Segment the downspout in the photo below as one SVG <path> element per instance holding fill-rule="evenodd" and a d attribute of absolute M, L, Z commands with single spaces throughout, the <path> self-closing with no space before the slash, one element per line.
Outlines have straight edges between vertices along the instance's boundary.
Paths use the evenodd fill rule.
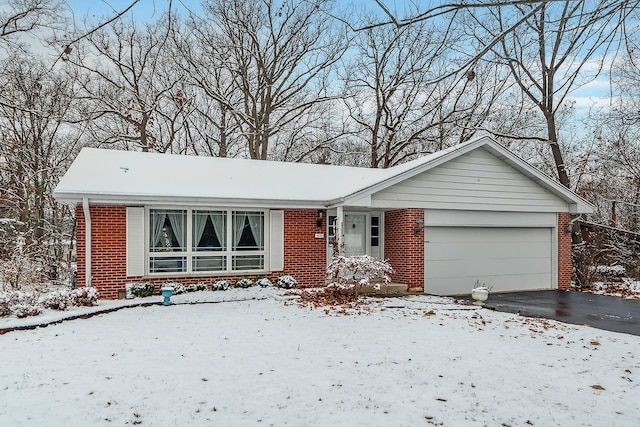
<path fill-rule="evenodd" d="M 91 277 L 92 273 L 91 268 L 92 263 L 91 262 L 92 257 L 91 246 L 91 240 L 92 228 L 90 212 L 89 207 L 89 200 L 85 197 L 82 201 L 85 224 L 85 286 L 88 287 L 91 285 Z"/>
<path fill-rule="evenodd" d="M 337 212 L 336 217 L 337 218 L 335 230 L 335 239 L 338 239 L 338 243 L 337 247 L 339 256 L 344 255 L 343 231 L 344 213 L 344 209 L 342 205 L 336 207 Z"/>

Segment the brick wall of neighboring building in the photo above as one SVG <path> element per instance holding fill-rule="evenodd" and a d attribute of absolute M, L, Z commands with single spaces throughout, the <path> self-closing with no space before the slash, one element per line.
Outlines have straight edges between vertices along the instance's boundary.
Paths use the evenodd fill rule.
<path fill-rule="evenodd" d="M 283 274 L 291 274 L 303 286 L 314 286 L 324 283 L 326 260 L 326 237 L 315 238 L 316 233 L 324 233 L 324 223 L 327 212 L 323 212 L 323 225 L 318 229 L 316 221 L 318 214 L 316 210 L 286 210 L 284 217 L 285 230 L 284 234 L 285 250 L 284 258 L 285 262 L 284 272 L 276 272 L 270 275 L 257 273 L 237 274 L 231 273 L 207 276 L 161 277 L 146 278 L 141 276 L 133 277 L 126 277 L 126 207 L 117 205 L 92 205 L 90 209 L 92 224 L 92 272 L 91 285 L 97 287 L 102 299 L 117 299 L 125 289 L 127 283 L 144 281 L 155 283 L 158 292 L 161 285 L 169 281 L 187 284 L 204 282 L 209 285 L 215 281 L 224 279 L 233 281 L 239 278 L 246 277 L 254 278 L 269 277 L 273 280 Z M 78 271 L 77 280 L 78 286 L 85 286 L 85 226 L 83 209 L 80 204 L 76 209 L 77 221 L 77 261 Z"/>
<path fill-rule="evenodd" d="M 396 272 L 392 278 L 392 282 L 407 284 L 410 290 L 424 291 L 424 227 L 418 225 L 418 220 L 424 220 L 424 209 L 403 209 L 385 212 L 384 249 L 384 258 L 388 260 Z"/>
<path fill-rule="evenodd" d="M 568 289 L 571 287 L 572 273 L 572 259 L 571 232 L 569 223 L 572 219 L 572 215 L 568 213 L 558 213 L 558 289 Z"/>

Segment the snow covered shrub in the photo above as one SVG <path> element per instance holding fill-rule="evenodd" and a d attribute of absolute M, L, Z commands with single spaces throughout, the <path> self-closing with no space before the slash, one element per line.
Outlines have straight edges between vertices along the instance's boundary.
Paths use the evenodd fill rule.
<path fill-rule="evenodd" d="M 93 287 L 88 287 L 84 286 L 73 290 L 71 294 L 72 300 L 73 305 L 80 307 L 81 306 L 93 306 L 97 305 L 98 296 L 98 292 L 97 288 Z"/>
<path fill-rule="evenodd" d="M 71 289 L 65 288 L 60 288 L 43 294 L 39 297 L 38 301 L 43 307 L 47 309 L 58 310 L 62 311 L 66 310 L 68 306 L 75 305 L 74 300 Z"/>
<path fill-rule="evenodd" d="M 168 282 L 164 284 L 163 283 L 163 287 L 173 287 L 173 294 L 175 295 L 199 291 L 206 291 L 208 286 L 204 283 L 188 284 L 187 285 L 177 282 Z"/>
<path fill-rule="evenodd" d="M 154 289 L 154 284 L 147 282 L 141 282 L 139 283 L 130 283 L 126 285 L 128 293 L 130 292 L 133 297 L 145 297 L 153 295 Z"/>
<path fill-rule="evenodd" d="M 253 286 L 255 284 L 254 283 L 251 279 L 247 278 L 244 278 L 237 280 L 234 286 L 237 288 L 248 288 Z"/>
<path fill-rule="evenodd" d="M 327 287 L 343 290 L 355 289 L 366 286 L 373 284 L 375 290 L 380 288 L 379 283 L 373 283 L 374 279 L 377 281 L 383 281 L 385 284 L 390 282 L 390 276 L 394 271 L 390 264 L 386 261 L 374 258 L 368 255 L 362 255 L 349 257 L 339 256 L 333 258 L 327 269 L 327 277 L 330 283 Z"/>
<path fill-rule="evenodd" d="M 192 284 L 188 286 L 188 292 L 205 291 L 209 290 L 208 289 L 207 284 L 203 282 L 199 282 L 199 283 Z"/>
<path fill-rule="evenodd" d="M 256 281 L 256 283 L 257 285 L 263 288 L 269 287 L 273 286 L 273 284 L 269 278 L 261 278 Z"/>
<path fill-rule="evenodd" d="M 625 275 L 626 271 L 625 267 L 621 265 L 615 265 L 611 266 L 605 265 L 599 265 L 595 267 L 595 272 L 599 275 L 606 278 L 621 277 Z"/>
<path fill-rule="evenodd" d="M 27 255 L 22 253 L 18 248 L 10 254 L 9 258 L 0 261 L 0 283 L 5 290 L 17 290 L 23 287 L 41 283 L 43 276 L 43 270 L 41 264 L 31 258 Z"/>
<path fill-rule="evenodd" d="M 213 283 L 211 289 L 213 291 L 226 291 L 231 285 L 230 281 L 226 280 L 221 280 Z"/>
<path fill-rule="evenodd" d="M 8 294 L 4 293 L 5 292 L 0 292 L 0 317 L 3 317 L 8 316 L 11 314 L 10 305 L 10 300 Z"/>
<path fill-rule="evenodd" d="M 38 294 L 34 292 L 25 292 L 17 291 L 10 294 L 10 311 L 19 318 L 23 318 L 29 316 L 35 316 L 41 313 L 41 307 L 38 302 Z"/>
<path fill-rule="evenodd" d="M 278 278 L 276 284 L 277 288 L 289 289 L 293 289 L 293 288 L 297 287 L 298 283 L 296 279 L 293 276 L 289 275 L 283 275 L 279 277 Z"/>
<path fill-rule="evenodd" d="M 177 295 L 182 294 L 188 292 L 187 288 L 188 287 L 178 282 L 167 282 L 162 285 L 162 288 L 171 287 L 173 288 L 173 295 Z"/>

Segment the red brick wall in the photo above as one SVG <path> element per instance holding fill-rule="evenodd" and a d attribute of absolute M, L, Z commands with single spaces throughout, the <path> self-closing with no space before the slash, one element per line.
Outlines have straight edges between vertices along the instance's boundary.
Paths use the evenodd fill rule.
<path fill-rule="evenodd" d="M 571 287 L 572 271 L 572 257 L 571 234 L 569 223 L 572 219 L 572 215 L 568 213 L 559 213 L 558 216 L 558 289 L 568 289 Z"/>
<path fill-rule="evenodd" d="M 324 285 L 326 274 L 326 253 L 327 249 L 326 242 L 326 211 L 323 215 L 321 227 L 317 228 L 317 210 L 285 210 L 284 217 L 285 228 L 284 233 L 284 247 L 285 273 L 294 276 L 299 284 L 305 286 L 315 286 Z M 315 233 L 324 233 L 324 238 L 314 238 Z"/>
<path fill-rule="evenodd" d="M 409 285 L 409 290 L 424 291 L 424 229 L 421 225 L 418 235 L 414 232 L 417 226 L 417 220 L 424 220 L 424 211 L 420 209 L 403 209 L 385 212 L 384 234 L 385 238 L 384 245 L 384 258 L 388 260 L 395 271 L 392 281 Z"/>
<path fill-rule="evenodd" d="M 126 207 L 113 205 L 92 205 L 90 211 L 92 224 L 91 247 L 92 251 L 91 278 L 91 284 L 97 287 L 101 298 L 113 299 L 118 297 L 118 290 L 124 290 L 125 283 L 130 282 L 132 278 L 126 278 Z M 78 286 L 83 286 L 85 282 L 85 235 L 86 231 L 82 206 L 78 205 L 76 210 L 77 218 L 77 257 L 78 273 L 77 280 Z"/>
<path fill-rule="evenodd" d="M 80 287 L 85 285 L 85 256 L 86 252 L 85 237 L 85 226 L 84 213 L 82 205 L 76 205 L 76 245 L 77 281 L 77 286 Z"/>
<path fill-rule="evenodd" d="M 169 281 L 187 284 L 201 282 L 210 283 L 217 280 L 235 280 L 242 277 L 259 278 L 269 275 L 257 273 L 238 275 L 227 274 L 214 276 L 174 277 L 126 277 L 126 206 L 94 205 L 90 207 L 92 223 L 92 275 L 91 284 L 97 287 L 101 298 L 108 299 L 118 298 L 119 292 L 123 292 L 127 283 L 144 281 L 156 283 L 158 292 L 161 285 Z M 285 272 L 276 272 L 270 277 L 272 280 L 285 273 L 293 275 L 301 286 L 314 286 L 324 283 L 326 263 L 326 238 L 316 239 L 314 233 L 325 232 L 326 212 L 323 212 L 323 227 L 317 228 L 317 210 L 287 210 L 284 215 L 285 233 L 284 237 L 285 245 Z M 78 286 L 85 286 L 85 226 L 83 209 L 80 204 L 76 209 L 77 221 L 77 261 L 78 271 L 77 280 Z"/>

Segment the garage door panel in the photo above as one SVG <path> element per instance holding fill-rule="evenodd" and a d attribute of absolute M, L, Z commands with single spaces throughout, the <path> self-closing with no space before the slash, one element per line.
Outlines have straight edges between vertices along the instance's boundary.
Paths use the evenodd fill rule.
<path fill-rule="evenodd" d="M 442 295 L 469 294 L 476 281 L 492 286 L 494 291 L 509 291 L 533 289 L 548 289 L 552 287 L 552 228 L 508 228 L 486 227 L 426 227 L 425 232 L 425 292 Z"/>
<path fill-rule="evenodd" d="M 490 227 L 486 228 L 468 227 L 431 227 L 426 229 L 425 240 L 434 243 L 442 242 L 447 243 L 454 241 L 460 243 L 477 243 L 498 242 L 509 243 L 514 242 L 514 236 L 518 236 L 518 241 L 539 242 L 549 241 L 546 234 L 549 228 L 496 228 Z"/>
<path fill-rule="evenodd" d="M 496 245 L 489 245 L 486 243 L 468 243 L 462 244 L 440 243 L 426 243 L 425 252 L 431 261 L 448 260 L 464 260 L 473 257 L 476 259 L 508 259 L 521 257 L 521 253 L 526 253 L 529 258 L 533 257 L 538 258 L 549 258 L 550 242 L 517 242 L 512 244 Z"/>
<path fill-rule="evenodd" d="M 528 290 L 549 289 L 543 285 L 547 280 L 547 273 L 535 275 L 511 275 L 489 276 L 478 281 L 482 284 L 486 284 L 493 287 L 492 292 L 500 291 L 500 292 Z M 442 295 L 469 295 L 477 279 L 474 277 L 451 277 L 443 279 L 439 279 L 438 284 L 443 290 L 458 289 L 458 292 L 441 292 Z"/>
<path fill-rule="evenodd" d="M 511 258 L 508 263 L 498 259 L 488 260 L 475 265 L 465 265 L 464 268 L 460 268 L 460 264 L 467 261 L 454 260 L 438 261 L 430 264 L 431 270 L 428 274 L 429 278 L 436 279 L 450 277 L 490 277 L 502 275 L 519 275 L 521 276 L 529 274 L 548 274 L 550 258 L 537 258 L 533 259 L 523 258 Z"/>

